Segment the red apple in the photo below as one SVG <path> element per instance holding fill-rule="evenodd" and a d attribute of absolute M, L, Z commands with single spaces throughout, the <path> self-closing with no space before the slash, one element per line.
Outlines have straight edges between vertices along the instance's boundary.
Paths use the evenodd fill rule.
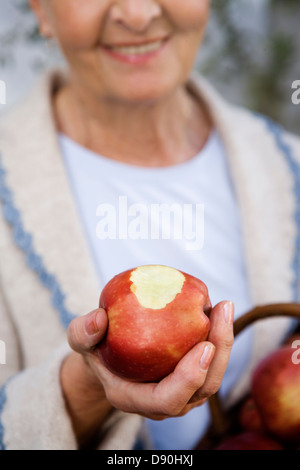
<path fill-rule="evenodd" d="M 254 371 L 252 379 L 252 395 L 255 401 L 264 424 L 271 433 L 281 439 L 292 441 L 300 441 L 300 365 L 293 360 L 294 349 L 289 346 L 284 346 L 274 351 L 261 361 Z"/>
<path fill-rule="evenodd" d="M 210 321 L 206 313 L 210 313 L 211 305 L 207 287 L 202 281 L 190 275 L 167 266 L 153 265 L 148 265 L 129 270 L 117 275 L 106 284 L 100 296 L 100 306 L 106 310 L 108 317 L 108 328 L 106 336 L 99 346 L 98 351 L 107 367 L 117 375 L 135 381 L 143 382 L 158 381 L 173 371 L 180 359 L 196 344 L 207 339 L 210 326 Z"/>
<path fill-rule="evenodd" d="M 238 435 L 230 437 L 226 439 L 213 450 L 284 450 L 283 446 L 278 442 L 268 436 L 260 433 L 252 432 L 245 432 Z"/>
<path fill-rule="evenodd" d="M 240 410 L 239 415 L 239 422 L 241 427 L 244 431 L 248 431 L 263 432 L 264 428 L 263 422 L 253 397 L 248 397 L 243 403 Z"/>

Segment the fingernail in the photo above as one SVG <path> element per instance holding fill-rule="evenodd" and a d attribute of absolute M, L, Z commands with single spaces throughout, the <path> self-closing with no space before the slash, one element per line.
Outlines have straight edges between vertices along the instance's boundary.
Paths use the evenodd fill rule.
<path fill-rule="evenodd" d="M 233 323 L 234 315 L 234 306 L 233 302 L 229 301 L 225 303 L 223 309 L 224 307 L 224 317 L 225 321 L 227 324 L 231 324 Z"/>
<path fill-rule="evenodd" d="M 97 334 L 99 331 L 95 316 L 95 312 L 91 312 L 91 313 L 87 315 L 87 317 L 85 321 L 85 330 L 87 334 L 87 335 L 91 336 Z"/>
<path fill-rule="evenodd" d="M 205 347 L 203 353 L 200 360 L 200 367 L 205 370 L 206 369 L 208 368 L 211 362 L 212 358 L 214 354 L 215 348 L 213 345 L 208 345 L 206 346 Z"/>

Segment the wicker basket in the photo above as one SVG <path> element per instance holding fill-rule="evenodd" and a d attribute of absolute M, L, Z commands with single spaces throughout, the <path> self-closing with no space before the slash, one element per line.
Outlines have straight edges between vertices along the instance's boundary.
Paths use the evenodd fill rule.
<path fill-rule="evenodd" d="M 225 411 L 225 408 L 222 403 L 218 392 L 209 399 L 209 404 L 211 416 L 211 424 L 210 428 L 204 437 L 196 447 L 196 449 L 203 450 L 210 450 L 214 448 L 224 439 L 234 434 L 239 431 L 238 424 L 238 411 L 243 400 L 232 408 Z M 249 326 L 258 321 L 273 317 L 288 317 L 300 319 L 300 303 L 285 303 L 283 304 L 270 304 L 258 307 L 257 307 L 243 315 L 234 322 L 234 337 L 236 337 Z"/>

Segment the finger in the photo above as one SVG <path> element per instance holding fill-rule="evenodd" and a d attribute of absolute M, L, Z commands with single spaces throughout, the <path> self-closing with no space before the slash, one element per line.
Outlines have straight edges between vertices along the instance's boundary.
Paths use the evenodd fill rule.
<path fill-rule="evenodd" d="M 204 385 L 209 368 L 215 353 L 215 346 L 209 342 L 201 342 L 189 351 L 176 366 L 175 370 L 158 384 L 154 391 L 154 403 L 157 402 L 159 409 L 170 416 L 176 416 L 180 414 L 196 391 Z"/>
<path fill-rule="evenodd" d="M 102 340 L 106 332 L 108 324 L 107 315 L 104 309 L 100 308 L 90 312 L 86 315 L 73 319 L 69 326 L 67 334 L 69 343 L 72 349 L 80 353 L 84 353 L 89 351 Z"/>
<path fill-rule="evenodd" d="M 208 371 L 204 385 L 194 396 L 191 402 L 198 400 L 201 400 L 210 396 L 217 392 L 220 386 L 228 364 L 234 339 L 233 332 L 234 306 L 232 302 L 223 301 L 216 305 L 212 311 L 210 317 L 211 323 L 211 327 L 208 340 L 213 343 L 216 348 L 215 354 Z"/>

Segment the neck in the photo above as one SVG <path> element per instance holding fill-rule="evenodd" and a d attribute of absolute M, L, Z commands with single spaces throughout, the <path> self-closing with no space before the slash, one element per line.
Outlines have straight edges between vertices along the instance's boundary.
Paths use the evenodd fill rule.
<path fill-rule="evenodd" d="M 127 163 L 142 166 L 167 166 L 184 162 L 190 159 L 198 153 L 205 144 L 210 133 L 211 125 L 208 115 L 202 103 L 189 93 L 184 86 L 158 102 L 138 104 L 119 102 L 104 99 L 97 101 L 88 94 L 84 94 L 70 83 L 59 91 L 55 99 L 55 113 L 59 130 L 83 146 L 99 154 Z"/>

